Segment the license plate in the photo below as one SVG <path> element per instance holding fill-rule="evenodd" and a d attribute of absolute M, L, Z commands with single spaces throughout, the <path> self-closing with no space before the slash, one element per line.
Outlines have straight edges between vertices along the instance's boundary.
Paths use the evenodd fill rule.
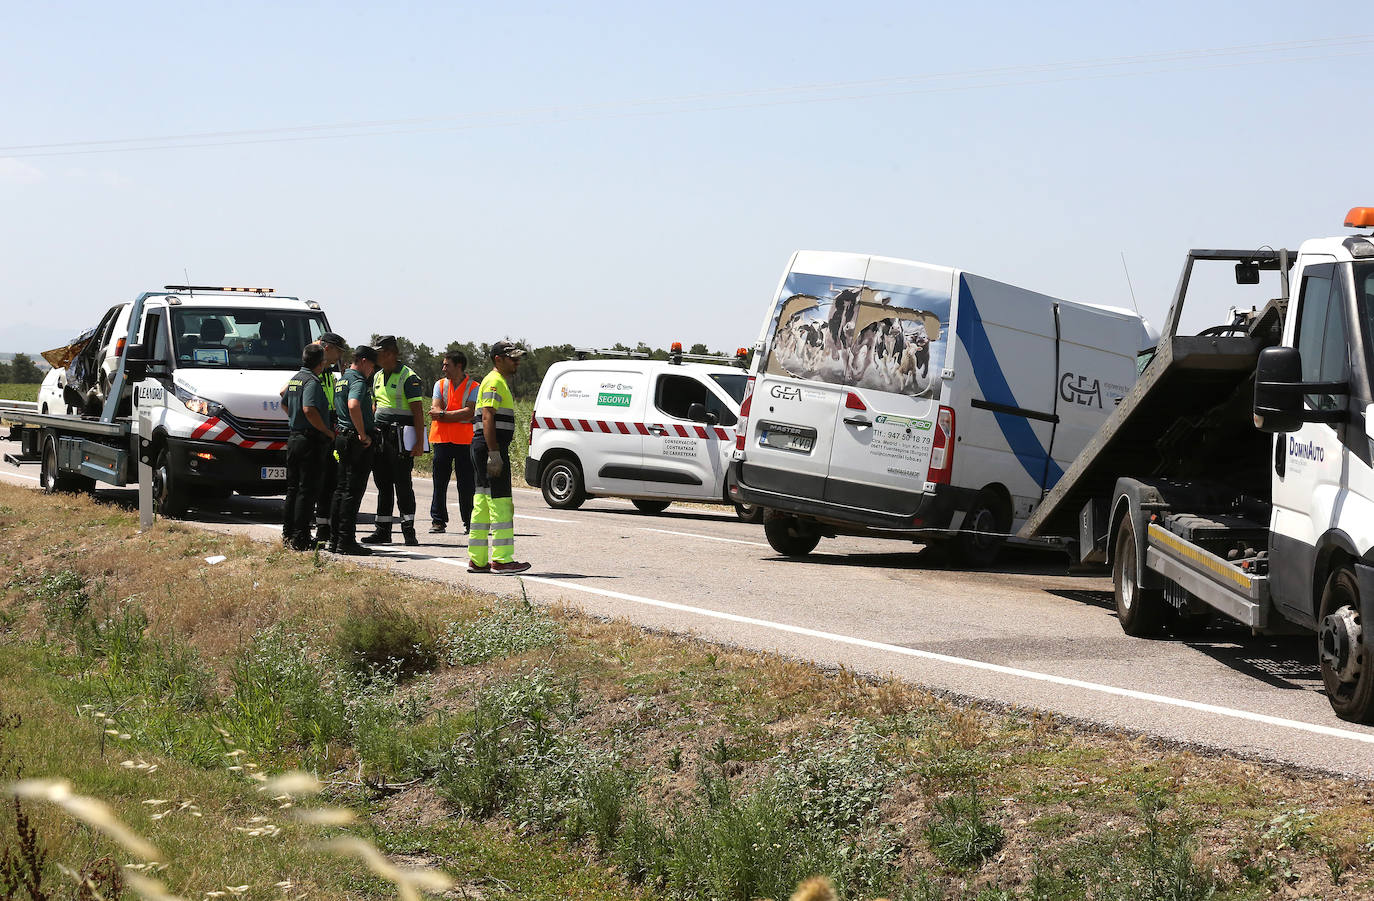
<path fill-rule="evenodd" d="M 265 480 L 286 480 L 286 471 L 285 467 L 261 467 L 261 478 Z"/>
<path fill-rule="evenodd" d="M 815 437 L 815 430 L 767 423 L 762 426 L 759 439 L 760 445 L 776 449 L 780 449 L 802 453 L 810 453 L 814 447 Z"/>

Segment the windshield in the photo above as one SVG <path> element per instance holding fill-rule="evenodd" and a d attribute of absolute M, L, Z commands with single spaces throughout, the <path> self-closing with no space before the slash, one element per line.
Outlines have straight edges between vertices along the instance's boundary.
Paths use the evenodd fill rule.
<path fill-rule="evenodd" d="M 305 346 L 318 338 L 326 330 L 323 315 L 317 312 L 223 308 L 172 308 L 172 329 L 177 368 L 296 369 L 301 365 L 301 355 Z"/>
<path fill-rule="evenodd" d="M 720 374 L 712 373 L 709 377 L 718 384 L 730 396 L 735 400 L 736 404 L 742 404 L 748 375 L 741 373 Z"/>

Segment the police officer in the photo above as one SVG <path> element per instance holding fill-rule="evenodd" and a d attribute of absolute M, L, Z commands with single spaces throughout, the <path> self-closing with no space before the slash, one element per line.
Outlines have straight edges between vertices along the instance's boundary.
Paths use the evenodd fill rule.
<path fill-rule="evenodd" d="M 282 540 L 284 545 L 296 550 L 307 550 L 311 543 L 311 515 L 314 510 L 324 458 L 323 447 L 335 438 L 334 430 L 327 420 L 328 411 L 319 376 L 324 367 L 325 351 L 317 344 L 310 344 L 302 351 L 302 368 L 287 384 L 284 399 L 290 432 L 286 452 L 286 494 Z"/>
<path fill-rule="evenodd" d="M 424 394 L 421 380 L 409 367 L 400 363 L 398 344 L 394 336 L 382 336 L 376 343 L 378 370 L 374 375 L 373 388 L 376 399 L 376 424 L 381 434 L 381 441 L 373 460 L 373 474 L 378 492 L 375 532 L 361 540 L 367 544 L 383 544 L 392 541 L 392 523 L 399 520 L 405 545 L 419 545 L 415 527 L 416 504 L 412 481 L 414 458 L 423 454 L 426 434 L 424 423 Z M 407 451 L 403 438 L 406 425 L 413 428 L 413 446 Z M 393 499 L 399 515 L 393 520 Z"/>
<path fill-rule="evenodd" d="M 376 370 L 377 352 L 367 344 L 355 348 L 352 365 L 345 373 L 337 395 L 339 413 L 338 432 L 334 447 L 338 457 L 336 489 L 331 510 L 331 537 L 328 548 L 332 552 L 351 555 L 369 555 L 372 551 L 356 541 L 356 518 L 372 467 L 375 442 L 373 379 Z"/>
<path fill-rule="evenodd" d="M 343 377 L 339 366 L 343 353 L 348 349 L 344 340 L 338 333 L 326 332 L 316 341 L 325 351 L 325 367 L 320 375 L 320 382 L 325 394 L 328 409 L 327 424 L 336 431 L 341 416 L 336 406 L 336 394 Z M 316 541 L 329 543 L 331 537 L 330 514 L 336 486 L 338 468 L 335 460 L 333 442 L 328 442 L 322 449 L 322 472 L 315 510 Z"/>

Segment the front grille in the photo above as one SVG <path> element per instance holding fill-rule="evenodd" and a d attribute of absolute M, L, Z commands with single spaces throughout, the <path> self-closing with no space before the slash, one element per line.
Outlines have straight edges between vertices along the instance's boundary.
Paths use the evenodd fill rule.
<path fill-rule="evenodd" d="M 243 439 L 251 441 L 286 441 L 289 436 L 289 427 L 286 420 L 245 419 L 233 416 L 226 411 L 221 411 L 218 418 L 229 424 Z"/>

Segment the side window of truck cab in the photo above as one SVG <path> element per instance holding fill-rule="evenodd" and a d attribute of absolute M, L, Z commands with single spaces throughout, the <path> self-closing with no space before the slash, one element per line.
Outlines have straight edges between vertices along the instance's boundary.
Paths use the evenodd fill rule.
<path fill-rule="evenodd" d="M 1335 266 L 1330 263 L 1306 268 L 1303 275 L 1294 343 L 1301 356 L 1303 382 L 1348 380 L 1350 373 L 1348 331 L 1345 319 L 1342 284 Z M 1341 397 L 1331 394 L 1305 395 L 1306 402 L 1317 410 L 1337 409 L 1342 403 Z"/>

